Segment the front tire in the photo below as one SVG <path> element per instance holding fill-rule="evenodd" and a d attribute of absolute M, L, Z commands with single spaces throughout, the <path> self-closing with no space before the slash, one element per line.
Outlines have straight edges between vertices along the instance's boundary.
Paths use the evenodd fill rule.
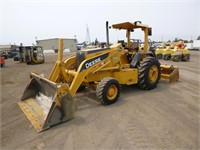
<path fill-rule="evenodd" d="M 104 105 L 109 105 L 114 103 L 118 100 L 120 93 L 120 86 L 119 82 L 115 79 L 110 77 L 105 77 L 107 78 L 104 78 L 99 82 L 97 86 L 96 93 L 97 96 Z"/>
<path fill-rule="evenodd" d="M 178 56 L 173 56 L 173 59 L 171 59 L 175 62 L 180 62 L 181 60 L 181 56 L 177 55 Z"/>
<path fill-rule="evenodd" d="M 166 58 L 166 60 L 170 60 L 171 59 L 171 55 L 167 55 Z"/>
<path fill-rule="evenodd" d="M 190 60 L 190 56 L 188 55 L 183 55 L 182 61 L 185 61 L 186 62 Z"/>
<path fill-rule="evenodd" d="M 163 58 L 165 60 L 170 60 L 171 59 L 171 55 L 167 54 L 168 55 L 164 55 Z"/>
<path fill-rule="evenodd" d="M 162 54 L 156 54 L 157 59 L 162 59 Z"/>
<path fill-rule="evenodd" d="M 154 89 L 157 85 L 160 79 L 160 72 L 161 74 L 160 68 L 160 64 L 158 60 L 159 59 L 157 59 L 153 57 L 146 57 L 148 58 L 144 58 L 140 63 L 138 67 L 138 86 L 142 89 L 147 90 Z"/>
<path fill-rule="evenodd" d="M 80 85 L 80 86 L 77 91 L 78 92 L 84 91 L 86 87 L 85 85 Z"/>

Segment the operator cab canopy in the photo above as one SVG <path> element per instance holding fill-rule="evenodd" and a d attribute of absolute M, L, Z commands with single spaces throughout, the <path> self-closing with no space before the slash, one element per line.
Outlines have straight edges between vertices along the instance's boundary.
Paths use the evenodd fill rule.
<path fill-rule="evenodd" d="M 142 25 L 140 21 L 137 21 L 133 23 L 132 22 L 128 22 L 116 24 L 112 25 L 113 28 L 118 29 L 123 29 L 130 30 L 138 28 L 144 29 L 145 28 L 149 28 L 149 29 L 151 28 L 147 25 L 143 24 Z"/>
<path fill-rule="evenodd" d="M 144 33 L 144 50 L 145 52 L 148 51 L 148 36 L 151 36 L 152 35 L 152 31 L 151 27 L 150 27 L 147 25 L 141 23 L 141 21 L 134 21 L 136 22 L 131 23 L 133 22 L 127 22 L 116 24 L 114 24 L 113 23 L 112 28 L 121 30 L 122 29 L 126 30 L 127 44 L 127 48 L 130 49 L 131 49 L 130 40 L 130 32 L 133 32 L 135 28 L 136 29 L 141 29 Z"/>

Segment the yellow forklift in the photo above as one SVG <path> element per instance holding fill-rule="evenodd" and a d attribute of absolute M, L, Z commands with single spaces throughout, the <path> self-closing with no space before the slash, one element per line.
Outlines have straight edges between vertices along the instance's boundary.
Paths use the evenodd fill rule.
<path fill-rule="evenodd" d="M 31 64 L 39 64 L 44 63 L 45 59 L 44 60 L 43 48 L 40 46 L 25 46 L 24 49 L 25 57 L 25 61 L 28 65 Z"/>
<path fill-rule="evenodd" d="M 40 46 L 22 46 L 22 43 L 19 48 L 19 54 L 14 57 L 14 61 L 19 61 L 21 63 L 26 63 L 27 65 L 32 64 L 40 64 L 44 63 L 45 59 L 44 58 L 43 48 Z"/>

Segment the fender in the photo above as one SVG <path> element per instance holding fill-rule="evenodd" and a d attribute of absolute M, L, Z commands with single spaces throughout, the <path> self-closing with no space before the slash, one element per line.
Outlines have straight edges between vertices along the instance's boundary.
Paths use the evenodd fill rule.
<path fill-rule="evenodd" d="M 131 62 L 130 66 L 132 67 L 130 68 L 135 68 L 137 66 L 138 62 L 143 55 L 148 55 L 154 57 L 156 56 L 152 53 L 154 52 L 149 51 L 147 52 L 138 52 L 134 57 Z"/>

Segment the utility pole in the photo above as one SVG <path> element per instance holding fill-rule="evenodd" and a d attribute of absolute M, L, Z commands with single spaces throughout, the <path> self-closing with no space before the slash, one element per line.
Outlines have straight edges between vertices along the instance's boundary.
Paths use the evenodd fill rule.
<path fill-rule="evenodd" d="M 37 37 L 35 37 L 36 44 L 37 46 Z"/>

